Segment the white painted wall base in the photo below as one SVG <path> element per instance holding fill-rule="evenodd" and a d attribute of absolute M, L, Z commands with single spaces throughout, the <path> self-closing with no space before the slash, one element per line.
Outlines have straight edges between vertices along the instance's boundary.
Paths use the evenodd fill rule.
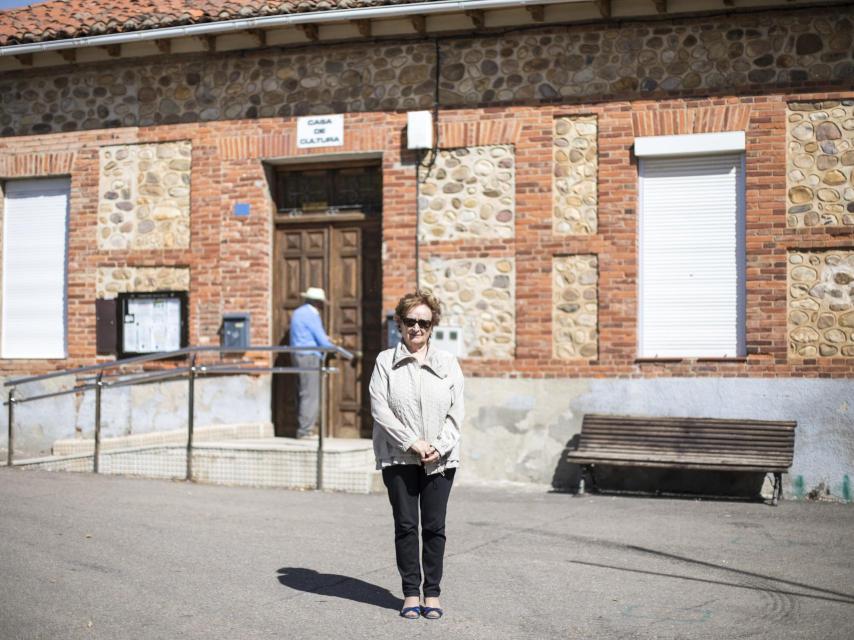
<path fill-rule="evenodd" d="M 462 483 L 519 483 L 572 489 L 579 470 L 564 463 L 566 445 L 579 433 L 584 413 L 614 413 L 638 415 L 797 420 L 795 460 L 789 474 L 783 478 L 785 497 L 826 496 L 850 501 L 854 476 L 854 412 L 851 381 L 810 379 L 678 378 L 632 379 L 519 379 L 469 377 L 466 382 L 466 420 L 463 426 L 462 463 L 457 479 Z M 186 428 L 186 382 L 151 385 L 143 389 L 107 391 L 104 396 L 104 438 Z M 47 455 L 54 440 L 76 437 L 78 432 L 91 438 L 93 419 L 91 393 L 76 402 L 70 397 L 16 408 L 16 449 L 25 449 L 27 456 Z M 196 424 L 203 425 L 270 421 L 269 377 L 238 377 L 201 380 L 197 387 Z M 6 445 L 5 411 L 0 434 L 0 454 Z"/>

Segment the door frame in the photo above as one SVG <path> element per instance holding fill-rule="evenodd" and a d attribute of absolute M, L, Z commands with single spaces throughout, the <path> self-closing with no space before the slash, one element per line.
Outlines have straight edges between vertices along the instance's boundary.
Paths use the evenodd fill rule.
<path fill-rule="evenodd" d="M 380 277 L 382 273 L 383 195 L 383 153 L 379 152 L 314 154 L 309 157 L 291 157 L 264 160 L 264 165 L 271 199 L 270 238 L 270 251 L 271 259 L 268 289 L 271 293 L 269 309 L 271 343 L 280 341 L 283 336 L 276 335 L 284 324 L 284 301 L 275 299 L 280 285 L 277 280 L 278 264 L 282 248 L 279 241 L 280 229 L 290 227 L 294 229 L 326 226 L 330 230 L 323 269 L 323 279 L 329 283 L 331 276 L 331 229 L 336 223 L 347 224 L 357 224 L 362 227 L 362 233 L 376 234 L 377 255 Z M 330 209 L 326 211 L 314 212 L 310 210 L 298 213 L 283 208 L 281 173 L 320 170 L 330 170 L 354 168 L 374 167 L 379 175 L 377 199 L 364 202 L 373 206 L 363 210 L 359 208 L 345 208 L 341 210 Z M 327 416 L 334 416 L 332 404 L 334 397 L 330 383 L 324 388 Z M 325 305 L 323 312 L 324 327 L 332 333 L 331 305 Z M 282 411 L 282 407 L 276 407 L 277 400 L 274 396 L 271 400 L 271 415 L 275 424 L 277 411 Z M 360 437 L 370 437 L 370 429 L 362 427 Z M 361 341 L 366 339 L 365 326 L 363 314 Z M 378 291 L 380 312 L 382 308 L 382 286 Z M 271 391 L 276 394 L 277 384 L 271 379 Z M 362 376 L 370 375 L 369 371 L 362 370 Z M 362 307 L 364 315 L 364 290 L 362 296 Z M 367 385 L 363 384 L 363 389 L 367 394 Z"/>
<path fill-rule="evenodd" d="M 381 248 L 382 218 L 355 212 L 348 212 L 343 214 L 333 215 L 322 214 L 297 216 L 281 215 L 275 216 L 273 228 L 273 260 L 279 260 L 281 251 L 279 230 L 288 228 L 293 230 L 322 229 L 328 230 L 328 239 L 325 246 L 323 262 L 323 281 L 331 285 L 332 271 L 333 235 L 332 231 L 335 226 L 357 225 L 361 227 L 362 234 L 368 233 L 377 234 L 377 245 Z M 284 300 L 277 298 L 280 285 L 276 280 L 278 267 L 273 263 L 271 277 L 271 298 L 272 314 L 271 333 L 277 341 L 281 336 L 275 335 L 284 324 L 283 314 L 287 313 L 284 307 Z M 336 415 L 334 403 L 341 395 L 340 388 L 336 394 L 327 375 L 324 390 L 324 409 L 329 419 Z M 361 412 L 364 417 L 367 388 L 365 381 L 370 374 L 365 367 L 368 362 L 373 363 L 373 359 L 361 361 L 363 381 L 357 383 L 361 388 L 360 398 Z M 324 326 L 332 339 L 336 337 L 332 319 L 332 305 L 324 305 L 322 316 Z M 365 339 L 366 324 L 365 319 L 365 293 L 363 290 L 360 305 L 363 314 L 360 323 L 360 350 L 366 350 Z M 328 433 L 324 434 L 330 437 L 343 437 L 336 433 L 336 426 L 331 419 L 327 423 Z M 368 437 L 369 430 L 363 425 L 359 425 L 359 437 Z M 360 278 L 364 277 L 364 262 L 360 262 Z M 271 414 L 276 418 L 276 409 L 271 405 Z M 284 402 L 274 396 L 271 403 Z M 276 393 L 277 386 L 271 382 L 272 391 Z M 337 366 L 347 366 L 346 362 L 340 362 Z M 378 258 L 381 263 L 381 249 Z"/>

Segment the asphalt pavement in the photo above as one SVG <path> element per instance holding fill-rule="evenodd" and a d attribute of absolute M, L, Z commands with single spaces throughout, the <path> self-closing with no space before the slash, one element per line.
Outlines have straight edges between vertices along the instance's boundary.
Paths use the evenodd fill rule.
<path fill-rule="evenodd" d="M 785 501 L 777 509 L 761 503 L 598 496 L 578 497 L 518 486 L 454 487 L 449 507 L 442 621 L 399 619 L 400 581 L 395 568 L 391 512 L 385 496 L 238 488 L 107 476 L 0 469 L 0 639 L 102 639 L 409 638 L 489 639 L 612 638 L 742 638 L 850 640 L 854 637 L 854 505 Z"/>

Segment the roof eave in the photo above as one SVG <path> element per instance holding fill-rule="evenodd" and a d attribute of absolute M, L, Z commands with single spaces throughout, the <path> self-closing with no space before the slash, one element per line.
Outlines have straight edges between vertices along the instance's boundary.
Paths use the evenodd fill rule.
<path fill-rule="evenodd" d="M 13 45 L 0 47 L 0 56 L 16 56 L 78 48 L 111 46 L 155 40 L 222 35 L 241 31 L 347 22 L 362 20 L 399 18 L 433 15 L 559 4 L 590 4 L 592 0 L 440 0 L 436 2 L 421 2 L 401 5 L 331 10 L 228 20 L 95 36 L 83 36 L 61 40 Z"/>

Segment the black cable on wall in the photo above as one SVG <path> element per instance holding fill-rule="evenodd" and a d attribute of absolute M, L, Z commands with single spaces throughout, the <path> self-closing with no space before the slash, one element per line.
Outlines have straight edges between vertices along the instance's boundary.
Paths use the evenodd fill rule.
<path fill-rule="evenodd" d="M 433 142 L 431 150 L 417 150 L 416 174 L 415 229 L 415 290 L 420 289 L 420 242 L 419 238 L 420 224 L 420 186 L 422 182 L 427 180 L 434 166 L 438 155 L 439 141 L 439 100 L 440 90 L 439 86 L 440 78 L 440 65 L 441 55 L 439 38 L 434 38 L 434 57 L 435 61 L 434 70 L 434 99 L 432 109 Z M 430 159 L 429 164 L 424 165 L 424 159 L 429 153 Z M 420 176 L 424 168 L 424 177 Z"/>

